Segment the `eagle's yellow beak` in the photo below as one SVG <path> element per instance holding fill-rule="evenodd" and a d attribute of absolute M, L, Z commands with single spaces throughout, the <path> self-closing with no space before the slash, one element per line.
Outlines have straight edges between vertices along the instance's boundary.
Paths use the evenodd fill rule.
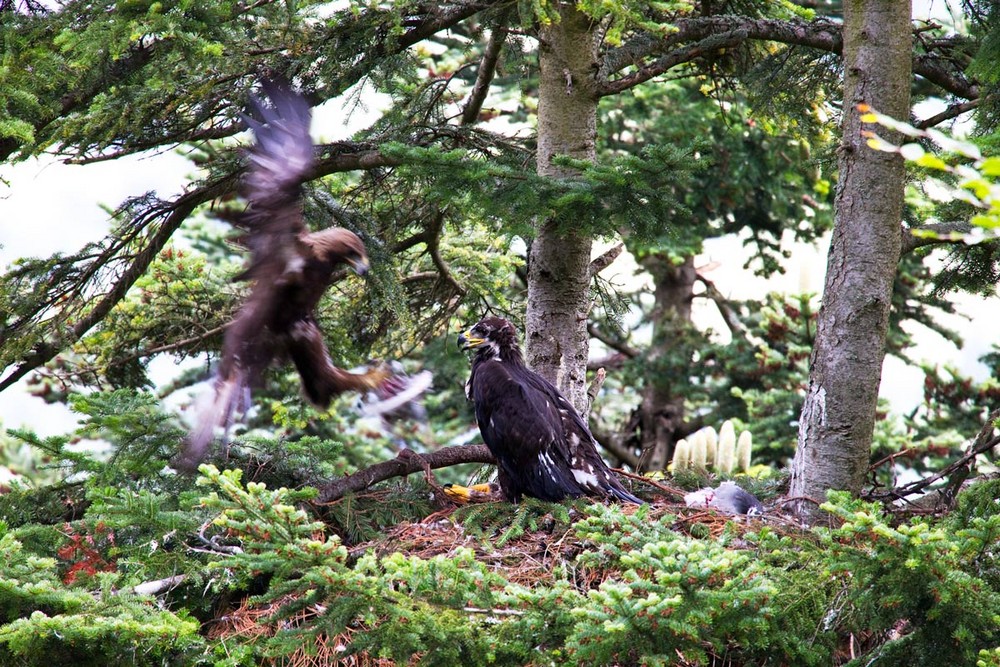
<path fill-rule="evenodd" d="M 464 350 L 472 349 L 484 343 L 486 339 L 478 337 L 472 334 L 471 330 L 460 335 L 457 342 L 460 347 Z"/>

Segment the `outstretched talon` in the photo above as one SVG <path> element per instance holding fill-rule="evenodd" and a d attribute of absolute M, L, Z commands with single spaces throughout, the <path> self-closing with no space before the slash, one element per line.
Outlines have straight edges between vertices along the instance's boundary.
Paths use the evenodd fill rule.
<path fill-rule="evenodd" d="M 431 385 L 433 376 L 429 371 L 423 371 L 412 376 L 406 375 L 401 368 L 394 370 L 392 364 L 383 364 L 367 374 L 381 379 L 371 385 L 372 390 L 363 400 L 361 410 L 363 416 L 378 416 L 407 417 L 421 419 L 425 416 L 420 400 L 422 396 Z"/>

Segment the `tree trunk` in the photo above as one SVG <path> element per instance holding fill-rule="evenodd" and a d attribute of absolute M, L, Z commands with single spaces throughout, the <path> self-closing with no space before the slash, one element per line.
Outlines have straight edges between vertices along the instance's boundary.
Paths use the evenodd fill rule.
<path fill-rule="evenodd" d="M 653 327 L 652 340 L 646 355 L 649 367 L 657 368 L 659 360 L 669 355 L 671 347 L 678 338 L 678 332 L 690 325 L 694 283 L 696 279 L 693 256 L 689 256 L 679 265 L 674 264 L 666 254 L 652 253 L 640 262 L 654 280 L 654 304 L 650 319 Z M 684 395 L 671 378 L 648 373 L 643 389 L 639 417 L 641 456 L 639 469 L 649 471 L 664 470 L 672 455 L 674 445 L 684 424 Z"/>
<path fill-rule="evenodd" d="M 526 318 L 526 361 L 531 368 L 553 382 L 583 415 L 587 413 L 586 371 L 589 343 L 586 325 L 591 302 L 589 296 L 591 236 L 584 231 L 559 234 L 550 221 L 540 221 L 530 246 L 528 266 L 528 300 Z M 561 8 L 562 20 L 541 30 L 539 53 L 539 87 L 537 172 L 552 178 L 574 178 L 574 171 L 551 163 L 553 156 L 564 155 L 593 161 L 595 157 L 597 105 L 593 78 L 596 71 L 596 37 L 589 19 L 575 9 L 572 3 L 564 3 Z"/>
<path fill-rule="evenodd" d="M 857 105 L 863 102 L 898 119 L 908 119 L 911 70 L 910 3 L 906 0 L 852 0 L 845 2 L 844 37 L 844 104 L 834 227 L 815 345 L 812 353 L 809 386 L 800 419 L 798 447 L 793 460 L 790 495 L 823 500 L 828 489 L 847 490 L 856 494 L 862 489 L 869 460 L 895 271 L 900 255 L 904 168 L 900 155 L 871 150 L 865 145 Z"/>

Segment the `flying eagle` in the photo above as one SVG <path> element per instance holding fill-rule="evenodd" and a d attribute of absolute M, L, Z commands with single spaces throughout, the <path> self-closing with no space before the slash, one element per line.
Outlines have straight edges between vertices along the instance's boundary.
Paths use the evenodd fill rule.
<path fill-rule="evenodd" d="M 487 316 L 458 338 L 462 349 L 474 351 L 467 393 L 474 402 L 477 420 L 483 439 L 498 462 L 498 482 L 506 499 L 516 502 L 524 495 L 550 501 L 587 496 L 616 499 L 637 504 L 643 503 L 622 486 L 599 455 L 594 438 L 582 418 L 569 401 L 548 381 L 525 366 L 517 340 L 515 328 L 508 320 Z"/>
<path fill-rule="evenodd" d="M 368 271 L 368 257 L 362 240 L 350 230 L 334 227 L 310 233 L 304 225 L 300 201 L 303 182 L 309 178 L 313 163 L 313 147 L 309 133 L 311 110 L 306 100 L 283 84 L 265 81 L 262 86 L 271 106 L 251 96 L 250 105 L 255 118 L 243 117 L 256 136 L 256 144 L 248 151 L 249 165 L 241 190 L 250 207 L 232 221 L 246 232 L 241 240 L 251 252 L 248 268 L 236 279 L 253 281 L 252 291 L 225 332 L 222 354 L 210 400 L 198 410 L 197 423 L 176 463 L 182 468 L 194 468 L 205 456 L 217 426 L 229 427 L 235 412 L 244 412 L 248 406 L 250 388 L 259 384 L 262 374 L 273 362 L 290 358 L 301 378 L 304 395 L 314 405 L 326 409 L 334 396 L 346 391 L 375 389 L 391 375 L 382 366 L 359 375 L 334 367 L 313 312 L 337 269 L 346 265 L 362 276 Z"/>

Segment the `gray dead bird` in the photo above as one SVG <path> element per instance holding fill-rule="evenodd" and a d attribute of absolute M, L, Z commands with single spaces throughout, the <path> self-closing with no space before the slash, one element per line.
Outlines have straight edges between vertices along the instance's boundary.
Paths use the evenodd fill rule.
<path fill-rule="evenodd" d="M 689 507 L 711 507 L 728 514 L 740 514 L 752 516 L 759 516 L 763 514 L 764 508 L 761 502 L 754 496 L 731 481 L 725 481 L 715 489 L 705 488 L 684 495 L 685 504 Z"/>

